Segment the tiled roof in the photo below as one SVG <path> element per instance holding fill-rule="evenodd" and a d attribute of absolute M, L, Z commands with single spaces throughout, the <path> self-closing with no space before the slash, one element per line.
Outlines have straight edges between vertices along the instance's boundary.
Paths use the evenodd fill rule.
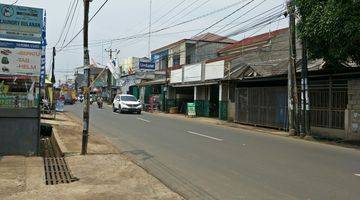
<path fill-rule="evenodd" d="M 288 31 L 288 28 L 283 28 L 285 29 L 281 29 L 274 31 L 258 35 L 252 37 L 246 38 L 233 44 L 231 44 L 219 50 L 218 52 L 224 52 L 232 49 L 237 48 L 244 46 L 249 46 L 247 45 L 255 44 L 261 42 L 266 41 L 282 33 L 284 33 Z"/>

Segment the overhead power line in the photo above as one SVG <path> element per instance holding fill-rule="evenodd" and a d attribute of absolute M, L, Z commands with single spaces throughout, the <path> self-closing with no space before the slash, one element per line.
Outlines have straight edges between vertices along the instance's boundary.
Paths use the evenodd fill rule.
<path fill-rule="evenodd" d="M 234 14 L 238 12 L 245 7 L 253 2 L 255 0 L 252 0 L 250 1 L 244 5 L 243 5 L 232 12 L 221 19 L 217 21 L 208 27 L 201 31 L 197 34 L 193 37 L 195 37 L 203 33 L 211 28 L 216 25 L 220 23 Z"/>
<path fill-rule="evenodd" d="M 159 26 L 160 28 L 163 24 L 164 25 L 175 18 L 176 17 L 178 16 L 186 10 L 195 4 L 199 1 L 201 0 L 196 0 L 192 2 L 184 8 L 182 9 L 174 15 L 172 16 L 168 19 L 160 24 Z"/>
<path fill-rule="evenodd" d="M 63 36 L 65 30 L 68 23 L 69 17 L 70 19 L 71 12 L 73 9 L 73 7 L 75 3 L 75 1 L 74 1 L 70 2 L 70 3 L 68 7 L 67 12 L 65 19 L 65 22 L 63 26 L 59 37 L 55 45 L 53 46 L 57 46 Z"/>
<path fill-rule="evenodd" d="M 69 25 L 66 33 L 62 43 L 61 47 L 63 46 L 67 38 L 69 32 L 71 28 L 73 21 L 76 11 L 79 12 L 79 10 L 77 10 L 77 5 L 78 7 L 79 0 L 76 0 L 76 3 L 72 13 Z"/>
<path fill-rule="evenodd" d="M 279 5 L 270 9 L 265 11 L 266 12 L 261 13 L 250 18 L 244 20 L 224 30 L 221 31 L 224 32 L 225 32 L 234 28 L 238 26 L 248 22 L 254 19 L 261 20 L 267 17 L 275 15 L 283 14 L 285 10 L 283 9 L 278 9 L 283 5 Z M 269 15 L 265 15 L 265 14 L 269 13 Z M 266 16 L 263 16 L 264 15 Z M 262 16 L 264 17 L 261 17 Z M 259 17 L 261 18 L 258 18 Z"/>
<path fill-rule="evenodd" d="M 205 14 L 201 15 L 197 17 L 192 18 L 188 20 L 183 21 L 173 25 L 162 28 L 152 31 L 151 30 L 151 34 L 159 32 L 179 26 L 195 21 L 212 15 L 223 11 L 228 9 L 243 2 L 244 0 L 237 2 L 232 4 L 218 9 Z M 112 39 L 111 41 L 115 41 L 124 39 L 125 38 L 131 38 L 148 34 L 149 33 L 140 33 L 142 34 L 137 34 L 121 38 L 116 39 Z"/>
<path fill-rule="evenodd" d="M 217 33 L 233 23 L 238 20 L 242 17 L 244 16 L 258 7 L 266 1 L 267 0 L 264 0 L 262 1 L 258 4 L 253 7 L 244 13 L 242 14 L 238 17 L 234 19 L 230 22 L 220 28 L 216 31 L 214 32 Z"/>
<path fill-rule="evenodd" d="M 79 34 L 83 31 L 83 26 L 74 37 L 73 35 L 73 37 L 67 44 L 62 47 L 57 51 L 59 52 L 63 50 L 65 48 L 72 42 L 76 39 Z M 106 4 L 109 0 L 105 0 L 103 4 L 99 7 L 92 17 L 89 19 L 89 23 L 91 22 L 102 9 Z"/>

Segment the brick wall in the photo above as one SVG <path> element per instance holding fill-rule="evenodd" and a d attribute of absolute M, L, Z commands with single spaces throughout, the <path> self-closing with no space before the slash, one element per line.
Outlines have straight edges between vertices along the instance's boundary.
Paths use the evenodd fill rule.
<path fill-rule="evenodd" d="M 346 139 L 351 140 L 360 140 L 360 79 L 351 79 L 353 80 L 348 80 L 348 102 L 347 109 L 345 115 L 345 121 Z"/>

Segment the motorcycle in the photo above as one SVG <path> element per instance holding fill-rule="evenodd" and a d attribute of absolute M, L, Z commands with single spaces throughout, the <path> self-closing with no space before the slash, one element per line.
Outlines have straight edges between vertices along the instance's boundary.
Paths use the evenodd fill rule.
<path fill-rule="evenodd" d="M 98 101 L 97 104 L 98 104 L 98 108 L 101 109 L 103 108 L 103 102 L 102 101 Z"/>

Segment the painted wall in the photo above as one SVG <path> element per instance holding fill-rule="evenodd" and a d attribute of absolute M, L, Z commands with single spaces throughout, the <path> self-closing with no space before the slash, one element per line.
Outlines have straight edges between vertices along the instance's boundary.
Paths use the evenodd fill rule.
<path fill-rule="evenodd" d="M 205 64 L 205 80 L 218 79 L 220 79 L 224 78 L 224 71 L 225 61 L 216 61 L 218 62 L 214 62 Z"/>
<path fill-rule="evenodd" d="M 181 83 L 182 81 L 182 68 L 180 69 L 172 70 L 171 73 L 170 83 Z"/>
<path fill-rule="evenodd" d="M 202 64 L 200 63 L 196 63 L 198 64 L 188 65 L 184 66 L 184 82 L 200 81 L 201 79 Z"/>
<path fill-rule="evenodd" d="M 351 140 L 360 140 L 360 79 L 354 79 L 348 81 L 348 104 L 347 108 L 345 112 L 345 125 L 346 139 Z"/>
<path fill-rule="evenodd" d="M 39 132 L 39 125 L 38 110 L 37 108 L 29 109 L 11 109 L 1 108 L 0 111 L 0 155 L 18 155 L 33 156 L 38 154 L 38 147 L 40 139 Z"/>

